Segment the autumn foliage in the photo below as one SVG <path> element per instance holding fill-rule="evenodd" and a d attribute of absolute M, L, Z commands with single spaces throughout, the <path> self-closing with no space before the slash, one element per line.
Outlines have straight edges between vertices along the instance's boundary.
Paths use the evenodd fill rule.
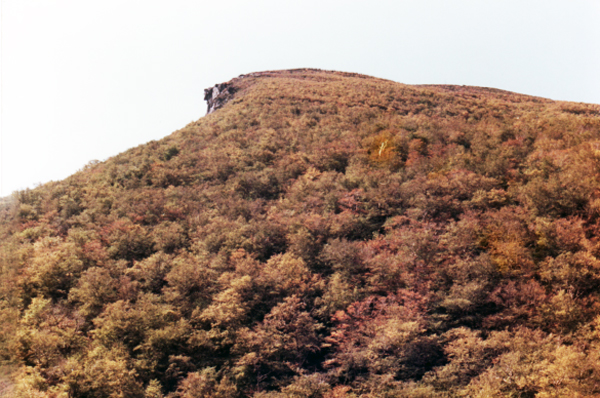
<path fill-rule="evenodd" d="M 491 89 L 450 86 L 410 86 L 355 74 L 307 70 L 256 73 L 230 81 L 236 96 L 222 108 L 159 141 L 147 143 L 103 162 L 93 162 L 66 180 L 19 192 L 0 203 L 0 396 L 31 397 L 142 398 L 250 397 L 261 398 L 306 397 L 591 397 L 600 395 L 600 105 L 558 102 Z"/>

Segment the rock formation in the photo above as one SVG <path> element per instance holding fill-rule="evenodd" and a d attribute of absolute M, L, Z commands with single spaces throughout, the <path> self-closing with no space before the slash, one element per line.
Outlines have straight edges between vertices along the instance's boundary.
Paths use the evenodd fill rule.
<path fill-rule="evenodd" d="M 222 107 L 230 100 L 233 98 L 236 88 L 229 82 L 217 84 L 210 88 L 204 90 L 205 94 L 204 98 L 207 102 L 207 115 Z"/>

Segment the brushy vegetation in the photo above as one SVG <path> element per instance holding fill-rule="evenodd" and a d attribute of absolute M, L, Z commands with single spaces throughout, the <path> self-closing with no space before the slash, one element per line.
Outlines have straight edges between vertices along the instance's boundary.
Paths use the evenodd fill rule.
<path fill-rule="evenodd" d="M 449 86 L 409 86 L 359 75 L 309 70 L 258 73 L 234 80 L 235 98 L 219 110 L 158 141 L 137 147 L 101 163 L 92 163 L 68 179 L 17 193 L 0 207 L 0 358 L 3 362 L 0 387 L 15 397 L 144 397 L 148 398 L 237 397 L 273 398 L 294 397 L 593 397 L 600 392 L 600 106 L 558 102 L 496 90 Z"/>

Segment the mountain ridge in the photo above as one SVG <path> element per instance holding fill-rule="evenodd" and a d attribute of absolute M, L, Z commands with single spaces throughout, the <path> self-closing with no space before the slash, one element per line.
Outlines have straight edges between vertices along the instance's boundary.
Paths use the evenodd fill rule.
<path fill-rule="evenodd" d="M 492 89 L 441 85 L 412 86 L 352 73 L 299 69 L 248 74 L 220 84 L 219 93 L 228 92 L 226 101 L 213 101 L 212 112 L 162 139 L 132 148 L 103 162 L 91 163 L 67 179 L 16 193 L 0 212 L 0 361 L 0 378 L 15 397 L 186 397 L 444 397 L 505 395 L 524 396 L 592 396 L 599 393 L 600 321 L 600 111 L 599 105 L 555 101 Z"/>
<path fill-rule="evenodd" d="M 362 74 L 350 72 L 344 72 L 311 68 L 298 68 L 296 69 L 262 71 L 243 74 L 226 82 L 216 84 L 209 88 L 205 89 L 205 101 L 212 101 L 212 90 L 216 87 L 219 92 L 224 87 L 235 87 L 235 83 L 240 79 L 255 78 L 274 78 L 297 77 L 306 79 L 306 73 L 313 73 L 344 77 L 353 77 L 384 81 L 392 83 L 402 84 L 391 80 L 378 78 Z M 534 95 L 524 94 L 496 88 L 479 86 L 442 84 L 404 84 L 406 86 L 411 86 L 417 88 L 430 88 L 442 90 L 448 92 L 467 91 L 473 93 L 494 93 L 508 96 L 513 95 L 518 95 L 529 98 L 534 98 L 545 101 L 555 101 L 550 99 Z M 564 102 L 583 103 L 574 101 L 558 101 Z M 211 110 L 211 104 L 207 105 Z M 298 74 L 301 76 L 294 76 Z"/>

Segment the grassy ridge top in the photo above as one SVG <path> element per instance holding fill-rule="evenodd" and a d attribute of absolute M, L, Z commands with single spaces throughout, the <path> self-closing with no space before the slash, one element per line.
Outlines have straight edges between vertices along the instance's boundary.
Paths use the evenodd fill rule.
<path fill-rule="evenodd" d="M 355 74 L 301 69 L 248 74 L 227 82 L 234 94 L 221 108 L 160 140 L 141 145 L 103 162 L 93 162 L 69 178 L 17 193 L 0 208 L 0 350 L 3 388 L 18 397 L 381 397 L 592 396 L 599 393 L 600 255 L 600 105 L 552 101 L 493 89 L 458 86 L 411 86 Z"/>

